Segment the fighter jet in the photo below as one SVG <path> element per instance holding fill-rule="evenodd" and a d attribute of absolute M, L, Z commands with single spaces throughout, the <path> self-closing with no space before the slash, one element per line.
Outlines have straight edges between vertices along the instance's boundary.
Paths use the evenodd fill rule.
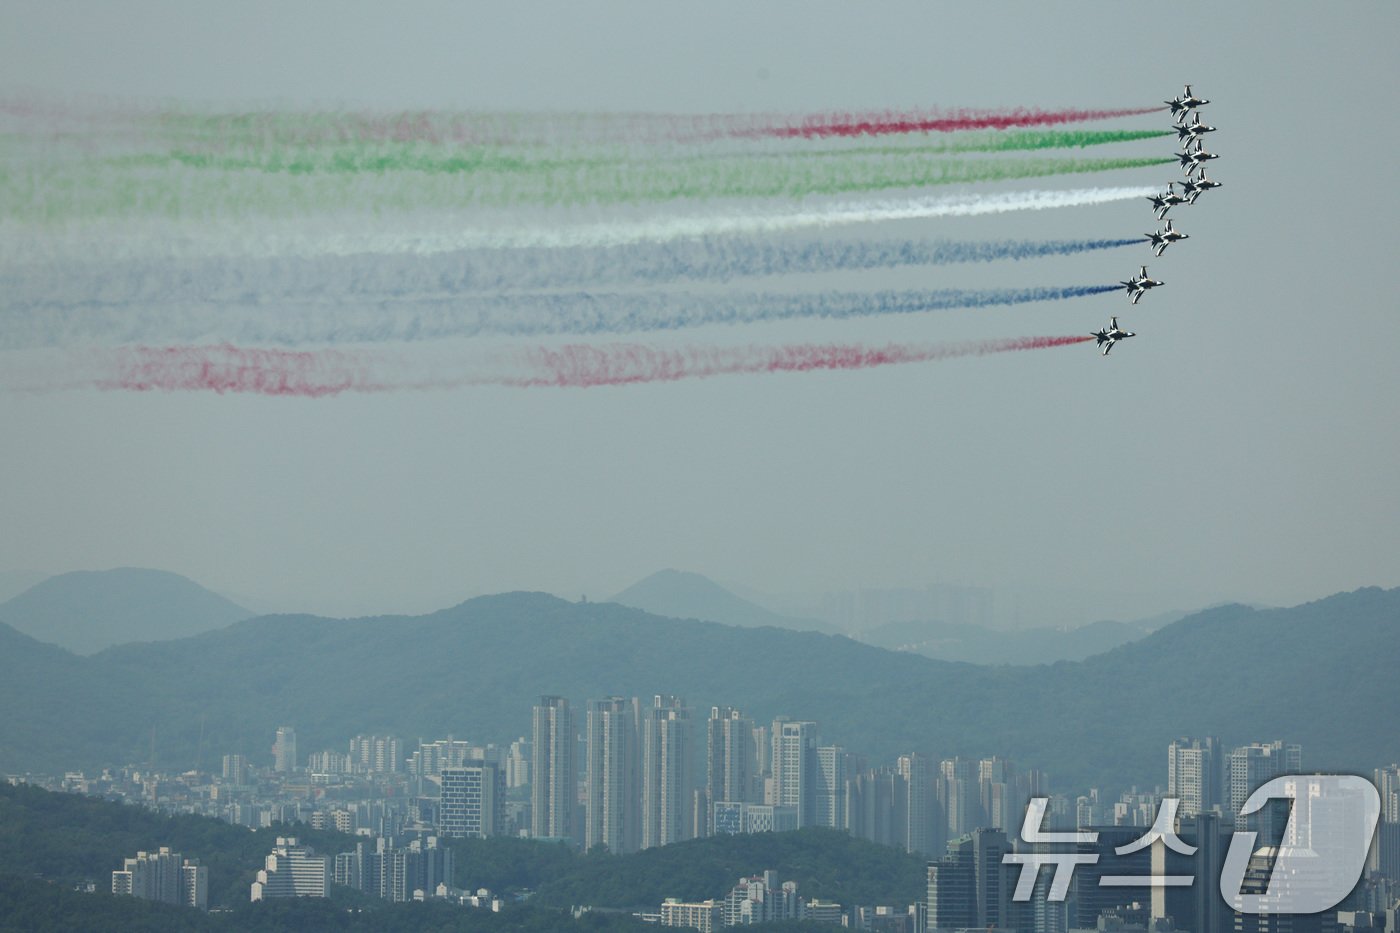
<path fill-rule="evenodd" d="M 1151 288 L 1163 285 L 1163 281 L 1153 280 L 1148 276 L 1146 266 L 1142 265 L 1138 275 L 1119 283 L 1125 286 L 1127 294 L 1130 296 L 1132 304 L 1136 304 L 1142 295 Z"/>
<path fill-rule="evenodd" d="M 1215 127 L 1204 124 L 1200 119 L 1199 112 L 1190 124 L 1180 121 L 1174 123 L 1174 127 L 1178 133 L 1179 141 L 1187 145 L 1194 141 L 1198 141 L 1205 133 L 1217 131 Z"/>
<path fill-rule="evenodd" d="M 1097 345 L 1102 348 L 1102 354 L 1106 356 L 1117 341 L 1135 336 L 1135 332 L 1129 332 L 1120 328 L 1117 322 L 1116 316 L 1112 316 L 1109 325 L 1090 335 L 1097 339 Z"/>
<path fill-rule="evenodd" d="M 1194 110 L 1209 103 L 1209 100 L 1197 98 L 1191 91 L 1191 87 L 1188 83 L 1184 88 L 1183 95 L 1172 100 L 1164 101 L 1171 109 L 1171 113 L 1174 118 L 1179 114 L 1183 115 L 1189 111 Z"/>
<path fill-rule="evenodd" d="M 1174 230 L 1172 219 L 1168 219 L 1165 228 L 1154 233 L 1144 234 L 1149 240 L 1156 256 L 1160 257 L 1167 246 L 1176 241 L 1188 238 L 1190 236 Z"/>
<path fill-rule="evenodd" d="M 1208 152 L 1203 149 L 1201 141 L 1197 140 L 1194 149 L 1187 148 L 1182 152 L 1176 153 L 1182 167 L 1188 177 L 1191 175 L 1207 161 L 1219 158 L 1218 154 Z"/>
<path fill-rule="evenodd" d="M 1175 182 L 1170 182 L 1166 192 L 1160 195 L 1147 198 L 1153 203 L 1155 215 L 1159 221 L 1163 219 L 1172 206 L 1185 202 L 1187 198 L 1175 192 L 1174 188 Z"/>
<path fill-rule="evenodd" d="M 1197 179 L 1193 180 L 1189 179 L 1183 183 L 1183 190 L 1186 194 L 1186 200 L 1188 204 L 1194 204 L 1200 194 L 1207 190 L 1221 186 L 1223 184 L 1209 179 L 1203 169 Z"/>

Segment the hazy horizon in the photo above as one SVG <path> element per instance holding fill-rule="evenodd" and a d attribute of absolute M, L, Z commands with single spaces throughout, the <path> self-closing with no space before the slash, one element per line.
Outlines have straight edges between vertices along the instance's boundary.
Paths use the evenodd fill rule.
<path fill-rule="evenodd" d="M 628 3 L 550 8 L 422 3 L 403 9 L 255 3 L 207 9 L 156 1 L 122 4 L 14 2 L 0 40 L 0 102 L 56 101 L 116 113 L 146 109 L 753 113 L 976 107 L 1152 107 L 1190 83 L 1206 97 L 1219 190 L 1171 215 L 1192 238 L 1155 260 L 1145 246 L 1068 257 L 811 277 L 802 287 L 889 289 L 1024 287 L 1118 282 L 1144 263 L 1168 284 L 1131 307 L 1121 293 L 995 309 L 695 329 L 698 341 L 940 341 L 1091 332 L 1117 313 L 1139 336 L 1103 359 L 1088 346 L 843 372 L 781 373 L 585 389 L 479 387 L 298 399 L 204 392 L 0 391 L 0 430 L 10 452 L 0 466 L 0 572 L 145 567 L 175 571 L 233 599 L 335 615 L 427 611 L 479 594 L 524 589 L 601 599 L 666 566 L 797 601 L 824 592 L 947 584 L 1063 596 L 1058 617 L 1080 600 L 1099 618 L 1138 618 L 1226 601 L 1288 606 L 1368 585 L 1400 585 L 1400 432 L 1395 431 L 1400 329 L 1390 279 L 1399 178 L 1396 124 L 1386 118 L 1400 68 L 1388 44 L 1400 23 L 1396 4 L 1127 7 L 1108 2 L 1016 8 L 914 4 L 790 9 L 730 3 L 689 10 Z M 879 222 L 842 229 L 848 239 L 1032 240 L 1137 236 L 1157 226 L 1145 201 L 994 216 Z M 1182 174 L 1171 165 L 1015 184 L 1037 189 L 1164 184 Z M 1166 128 L 1165 111 L 1088 128 Z M 0 348 L 0 368 L 35 364 L 41 351 Z M 1171 154 L 1173 139 L 1132 143 L 1123 152 Z M 41 274 L 0 260 L 0 282 Z M 20 242 L 32 231 L 20 223 L 0 231 Z"/>
<path fill-rule="evenodd" d="M 539 592 L 567 601 L 614 602 L 633 586 L 662 574 L 675 573 L 698 576 L 747 602 L 794 621 L 813 620 L 829 623 L 841 631 L 855 631 L 856 625 L 842 625 L 836 607 L 842 600 L 858 602 L 861 596 L 914 599 L 925 594 L 943 592 L 980 595 L 986 598 L 985 618 L 954 619 L 955 613 L 923 612 L 889 613 L 889 620 L 919 620 L 968 623 L 1006 631 L 1036 628 L 1072 629 L 1098 622 L 1143 623 L 1236 603 L 1259 608 L 1290 608 L 1346 592 L 1320 593 L 1293 604 L 1275 605 L 1240 599 L 1222 599 L 1191 604 L 1170 604 L 1168 595 L 1089 590 L 931 583 L 922 585 L 874 587 L 792 593 L 777 593 L 679 568 L 664 568 L 639 576 L 615 590 L 599 589 L 577 593 L 557 592 L 534 586 L 445 595 L 420 594 L 403 606 L 386 601 L 356 603 L 330 596 L 299 602 L 281 602 L 264 594 L 228 592 L 197 578 L 176 574 L 217 595 L 229 600 L 256 615 L 299 614 L 345 619 L 389 615 L 413 616 L 433 613 L 474 599 L 514 592 Z M 121 566 L 75 569 L 53 573 L 0 571 L 0 604 L 40 584 L 69 573 L 107 573 L 126 570 L 174 573 L 163 568 Z M 880 613 L 877 605 L 866 612 Z"/>

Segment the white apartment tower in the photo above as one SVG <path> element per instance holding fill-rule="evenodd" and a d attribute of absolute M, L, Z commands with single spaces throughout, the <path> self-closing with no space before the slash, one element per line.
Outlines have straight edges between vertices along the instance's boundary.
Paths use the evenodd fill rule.
<path fill-rule="evenodd" d="M 192 906 L 207 910 L 208 869 L 196 860 L 186 859 L 164 846 L 152 853 L 138 852 L 137 857 L 124 859 L 123 869 L 112 872 L 112 893 L 172 904 Z"/>
<path fill-rule="evenodd" d="M 1209 812 L 1222 804 L 1221 796 L 1224 790 L 1223 755 L 1219 738 L 1209 737 L 1202 739 L 1182 737 L 1169 744 L 1168 777 L 1167 795 L 1179 799 L 1178 815 L 1183 818 Z"/>
<path fill-rule="evenodd" d="M 678 697 L 657 695 L 645 715 L 642 732 L 641 849 L 664 845 L 690 838 L 692 829 L 694 744 L 689 708 Z"/>
<path fill-rule="evenodd" d="M 613 853 L 635 852 L 640 840 L 638 798 L 640 790 L 639 761 L 636 747 L 637 735 L 633 700 L 615 696 L 588 702 L 586 731 L 586 761 L 587 790 L 584 834 L 586 851 L 603 844 Z"/>
<path fill-rule="evenodd" d="M 311 847 L 300 845 L 295 837 L 279 837 L 271 853 L 266 857 L 264 868 L 259 870 L 251 886 L 250 897 L 253 902 L 273 897 L 326 897 L 332 877 L 332 861 L 325 856 L 317 856 Z"/>
<path fill-rule="evenodd" d="M 537 838 L 573 838 L 575 834 L 576 778 L 574 760 L 576 733 L 573 716 L 568 699 L 560 696 L 543 696 L 533 711 L 533 723 L 531 805 L 531 834 Z"/>
<path fill-rule="evenodd" d="M 772 722 L 772 751 L 773 805 L 796 807 L 799 828 L 815 824 L 815 804 L 817 723 L 808 721 L 792 721 L 781 719 Z"/>
<path fill-rule="evenodd" d="M 727 707 L 713 707 L 707 725 L 707 766 L 705 786 L 703 790 L 703 824 L 696 829 L 707 835 L 712 832 L 713 810 L 714 804 L 722 802 L 758 802 L 761 798 L 756 792 L 759 774 L 755 753 L 753 721 L 738 710 Z"/>
<path fill-rule="evenodd" d="M 274 771 L 281 773 L 290 773 L 296 770 L 296 736 L 294 728 L 290 726 L 283 726 L 278 728 L 272 750 L 274 758 Z"/>
<path fill-rule="evenodd" d="M 1250 794 L 1262 784 L 1276 777 L 1301 771 L 1301 745 L 1276 742 L 1244 746 L 1234 749 L 1229 758 L 1229 803 L 1231 812 L 1237 815 Z M 1275 800 L 1266 805 L 1263 809 L 1246 817 L 1244 825 L 1236 828 L 1259 832 L 1257 844 L 1263 846 L 1276 845 L 1287 819 L 1288 805 L 1286 801 Z"/>
<path fill-rule="evenodd" d="M 837 829 L 846 829 L 846 804 L 847 758 L 845 750 L 842 746 L 818 746 L 816 753 L 815 783 L 813 796 L 815 825 Z"/>

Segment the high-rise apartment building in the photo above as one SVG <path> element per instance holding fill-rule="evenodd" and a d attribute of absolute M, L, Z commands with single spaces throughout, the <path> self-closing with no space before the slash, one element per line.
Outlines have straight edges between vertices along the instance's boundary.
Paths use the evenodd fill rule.
<path fill-rule="evenodd" d="M 1011 926 L 1010 917 L 1011 898 L 1015 883 L 1013 874 L 1007 869 L 1014 867 L 1003 864 L 1003 856 L 1013 850 L 1006 833 L 996 829 L 976 829 L 971 835 L 977 926 L 986 929 L 1004 929 Z"/>
<path fill-rule="evenodd" d="M 741 878 L 724 900 L 723 921 L 724 926 L 749 925 L 788 920 L 801 919 L 801 903 L 797 895 L 797 884 L 791 881 L 779 884 L 775 871 L 765 871 L 762 875 Z"/>
<path fill-rule="evenodd" d="M 112 893 L 172 904 L 191 906 L 207 910 L 208 869 L 196 860 L 183 859 L 180 853 L 173 852 L 167 847 L 161 847 L 154 853 L 140 851 L 135 857 L 124 859 L 123 869 L 112 872 Z"/>
<path fill-rule="evenodd" d="M 1012 850 L 1005 832 L 988 829 L 979 829 L 949 842 L 947 856 L 928 864 L 928 930 L 969 928 L 992 929 L 1012 927 L 1011 896 L 1015 881 L 1009 866 L 1003 864 L 1003 856 Z"/>
<path fill-rule="evenodd" d="M 948 855 L 927 864 L 927 929 L 929 933 L 977 928 L 976 911 L 975 874 L 970 843 L 965 849 L 950 844 Z"/>
<path fill-rule="evenodd" d="M 317 856 L 312 847 L 300 845 L 295 837 L 278 837 L 272 852 L 266 857 L 264 868 L 259 870 L 251 886 L 250 897 L 253 902 L 273 897 L 327 897 L 332 875 L 331 860 L 324 856 Z"/>
<path fill-rule="evenodd" d="M 1381 802 L 1380 821 L 1368 863 L 1372 871 L 1382 874 L 1394 881 L 1400 881 L 1400 765 L 1392 765 L 1374 770 L 1374 783 L 1378 790 Z"/>
<path fill-rule="evenodd" d="M 407 772 L 420 779 L 439 775 L 444 768 L 456 767 L 485 761 L 500 764 L 500 751 L 493 744 L 475 745 L 465 740 L 458 740 L 450 737 L 430 742 L 420 741 L 416 749 L 407 759 Z"/>
<path fill-rule="evenodd" d="M 738 710 L 727 707 L 713 707 L 707 725 L 707 766 L 705 787 L 703 788 L 706 825 L 696 830 L 708 835 L 712 829 L 710 824 L 714 805 L 721 802 L 739 803 L 756 802 L 762 798 L 757 792 L 759 776 L 755 752 L 753 721 Z"/>
<path fill-rule="evenodd" d="M 1301 745 L 1275 741 L 1271 743 L 1242 746 L 1234 749 L 1229 756 L 1229 804 L 1231 813 L 1237 814 L 1250 795 L 1262 784 L 1276 777 L 1301 771 Z M 1287 820 L 1289 806 L 1286 800 L 1275 800 L 1267 804 L 1260 810 L 1244 818 L 1245 825 L 1235 828 L 1258 832 L 1256 846 L 1273 846 L 1278 844 Z"/>
<path fill-rule="evenodd" d="M 693 800 L 694 739 L 689 709 L 679 697 L 657 695 L 644 717 L 642 733 L 641 849 L 664 845 L 690 838 L 692 826 Z"/>
<path fill-rule="evenodd" d="M 500 834 L 504 800 L 504 780 L 498 765 L 488 762 L 443 769 L 440 776 L 441 790 L 438 813 L 438 826 L 443 836 L 483 838 Z"/>
<path fill-rule="evenodd" d="M 842 745 L 819 746 L 815 752 L 816 766 L 813 773 L 815 779 L 813 791 L 814 825 L 845 830 L 847 821 L 846 811 L 847 755 Z"/>
<path fill-rule="evenodd" d="M 903 848 L 907 835 L 907 822 L 905 780 L 895 769 L 886 768 L 862 772 L 849 778 L 847 782 L 846 804 L 847 828 L 852 835 L 885 845 Z"/>
<path fill-rule="evenodd" d="M 424 897 L 432 897 L 440 884 L 452 884 L 453 854 L 451 848 L 441 844 L 437 836 L 429 836 L 424 839 L 414 839 L 405 846 L 396 846 L 391 839 L 381 837 L 357 842 L 354 850 L 335 855 L 333 881 L 371 896 L 395 902 L 415 901 L 420 891 Z"/>
<path fill-rule="evenodd" d="M 558 696 L 542 696 L 540 703 L 533 709 L 531 806 L 531 834 L 537 838 L 560 838 L 573 839 L 575 835 L 574 816 L 577 800 L 575 763 L 576 729 L 568 698 Z"/>
<path fill-rule="evenodd" d="M 241 786 L 250 783 L 251 772 L 247 761 L 241 754 L 223 755 L 222 764 L 222 776 L 224 780 L 232 784 Z"/>
<path fill-rule="evenodd" d="M 978 779 L 978 763 L 968 759 L 954 758 L 940 761 L 940 782 L 946 809 L 946 823 L 948 838 L 954 839 L 970 832 L 982 824 L 980 785 Z"/>
<path fill-rule="evenodd" d="M 896 761 L 896 771 L 902 779 L 900 790 L 904 796 L 901 807 L 903 838 L 896 843 L 908 852 L 932 855 L 938 851 L 939 821 L 935 809 L 934 777 L 931 759 L 917 752 L 900 756 Z"/>
<path fill-rule="evenodd" d="M 981 825 L 1006 832 L 1013 832 L 1019 829 L 1029 797 L 1029 786 L 1034 783 L 1039 773 L 1019 774 L 1011 761 L 994 756 L 978 761 L 978 773 L 981 817 Z"/>
<path fill-rule="evenodd" d="M 1214 808 L 1221 806 L 1224 789 L 1224 755 L 1218 738 L 1208 737 L 1204 739 L 1182 737 L 1169 744 L 1168 761 L 1168 796 L 1179 798 L 1178 815 L 1183 818 L 1209 812 Z"/>
<path fill-rule="evenodd" d="M 349 756 L 352 768 L 356 773 L 381 774 L 399 773 L 402 769 L 404 759 L 400 741 L 397 737 L 376 735 L 357 735 L 349 741 Z"/>
<path fill-rule="evenodd" d="M 181 901 L 183 905 L 195 907 L 202 910 L 208 910 L 208 867 L 199 864 L 198 859 L 186 859 L 182 861 L 181 872 Z"/>
<path fill-rule="evenodd" d="M 1380 819 L 1385 822 L 1400 823 L 1400 764 L 1393 764 L 1387 767 L 1374 769 L 1374 783 L 1379 793 L 1381 801 L 1381 812 Z"/>
<path fill-rule="evenodd" d="M 772 751 L 773 805 L 796 807 L 799 828 L 815 824 L 815 804 L 817 728 L 816 722 L 779 719 L 772 724 Z"/>
<path fill-rule="evenodd" d="M 585 849 L 590 850 L 601 845 L 616 853 L 627 853 L 637 850 L 640 840 L 640 780 L 637 744 L 638 731 L 634 716 L 635 704 L 629 699 L 615 696 L 589 702 L 587 710 L 586 739 L 586 768 Z"/>
<path fill-rule="evenodd" d="M 297 755 L 296 750 L 296 734 L 294 728 L 290 726 L 282 726 L 277 729 L 275 741 L 272 750 L 274 761 L 274 771 L 281 773 L 290 773 L 296 770 Z"/>
<path fill-rule="evenodd" d="M 531 748 L 530 744 L 523 736 L 510 744 L 505 760 L 505 774 L 507 787 L 512 789 L 527 786 L 530 782 L 530 766 Z"/>

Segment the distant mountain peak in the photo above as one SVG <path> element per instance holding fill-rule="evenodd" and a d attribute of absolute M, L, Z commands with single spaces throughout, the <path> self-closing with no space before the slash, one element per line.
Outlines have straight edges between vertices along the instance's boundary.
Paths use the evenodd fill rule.
<path fill-rule="evenodd" d="M 91 654 L 111 646 L 134 641 L 157 641 L 188 636 L 223 627 L 252 615 L 248 610 L 178 574 L 162 570 L 124 567 L 101 571 L 74 571 L 53 576 L 0 604 L 0 619 L 31 637 L 82 654 Z"/>
<path fill-rule="evenodd" d="M 692 618 L 740 627 L 755 627 L 768 626 L 803 631 L 832 631 L 831 627 L 821 622 L 782 615 L 736 595 L 702 574 L 669 568 L 654 573 L 612 597 L 609 601 L 662 616 L 684 619 Z"/>

